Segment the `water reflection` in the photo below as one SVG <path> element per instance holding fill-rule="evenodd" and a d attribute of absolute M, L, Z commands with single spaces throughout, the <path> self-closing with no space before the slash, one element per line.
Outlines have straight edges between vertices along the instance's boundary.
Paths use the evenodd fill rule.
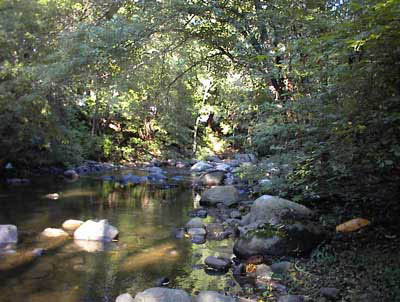
<path fill-rule="evenodd" d="M 0 224 L 16 224 L 22 236 L 18 245 L 12 249 L 18 255 L 40 247 L 46 250 L 43 256 L 21 263 L 17 262 L 0 271 L 0 302 L 17 301 L 57 302 L 84 301 L 114 301 L 118 294 L 128 291 L 132 294 L 152 286 L 162 276 L 168 276 L 171 280 L 171 286 L 183 288 L 190 292 L 201 289 L 223 289 L 226 276 L 217 280 L 216 276 L 207 276 L 203 270 L 193 270 L 193 265 L 201 263 L 209 255 L 221 252 L 218 247 L 208 243 L 204 245 L 194 245 L 187 240 L 176 240 L 172 233 L 174 228 L 183 226 L 189 218 L 187 214 L 194 206 L 192 191 L 183 186 L 178 186 L 167 190 L 148 185 L 129 186 L 123 189 L 114 187 L 114 183 L 88 177 L 73 183 L 41 180 L 30 186 L 3 192 L 0 207 Z M 89 219 L 108 219 L 111 224 L 120 230 L 119 242 L 104 243 L 92 241 L 77 241 L 70 238 L 44 239 L 37 235 L 48 227 L 60 227 L 66 219 L 76 219 L 85 221 Z M 60 199 L 54 200 L 42 198 L 50 192 L 58 192 Z"/>

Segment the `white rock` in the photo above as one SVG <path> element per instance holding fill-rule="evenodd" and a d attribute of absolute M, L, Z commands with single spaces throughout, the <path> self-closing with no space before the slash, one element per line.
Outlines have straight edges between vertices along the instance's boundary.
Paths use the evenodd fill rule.
<path fill-rule="evenodd" d="M 80 220 L 68 219 L 70 220 L 66 220 L 62 225 L 62 228 L 65 230 L 70 231 L 74 231 L 80 227 L 84 222 Z"/>
<path fill-rule="evenodd" d="M 103 241 L 99 241 L 81 240 L 74 240 L 74 245 L 80 249 L 90 253 L 99 252 L 105 251 L 106 249 L 105 244 L 107 244 Z"/>
<path fill-rule="evenodd" d="M 0 225 L 0 244 L 11 243 L 17 243 L 18 239 L 18 234 L 17 227 L 14 225 Z"/>
<path fill-rule="evenodd" d="M 101 220 L 97 222 L 92 220 L 88 220 L 82 224 L 74 233 L 74 239 L 79 240 L 83 240 L 106 241 L 111 241 L 116 238 L 119 233 L 118 229 L 113 226 L 109 224 L 107 220 Z"/>
<path fill-rule="evenodd" d="M 40 234 L 46 237 L 55 237 L 68 236 L 68 233 L 61 229 L 53 228 L 47 228 Z"/>
<path fill-rule="evenodd" d="M 117 297 L 115 302 L 134 302 L 134 300 L 132 296 L 128 293 L 124 293 L 126 294 L 122 294 Z"/>

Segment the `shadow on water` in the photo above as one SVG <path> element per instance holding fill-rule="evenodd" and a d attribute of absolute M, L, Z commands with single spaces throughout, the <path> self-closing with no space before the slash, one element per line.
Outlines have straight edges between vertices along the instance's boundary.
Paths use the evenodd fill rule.
<path fill-rule="evenodd" d="M 117 190 L 112 182 L 103 181 L 97 177 L 86 177 L 74 183 L 66 183 L 54 180 L 38 179 L 28 186 L 2 190 L 0 202 L 0 224 L 14 224 L 18 227 L 20 240 L 13 254 L 0 254 L 0 302 L 17 301 L 47 302 L 52 301 L 114 301 L 117 295 L 128 291 L 133 295 L 146 288 L 154 286 L 156 280 L 163 276 L 168 276 L 171 280 L 171 286 L 185 289 L 191 292 L 204 289 L 223 289 L 227 278 L 206 275 L 204 270 L 194 269 L 195 265 L 202 264 L 206 256 L 227 254 L 231 251 L 230 242 L 210 243 L 195 245 L 186 240 L 176 240 L 172 234 L 174 229 L 184 225 L 189 218 L 186 214 L 194 208 L 193 193 L 186 185 L 180 185 L 165 190 L 151 185 L 136 185 Z M 45 239 L 38 235 L 47 227 L 59 228 L 66 219 L 106 219 L 120 230 L 119 241 L 105 244 L 100 242 L 76 241 L 70 238 L 60 241 L 53 239 Z M 45 254 L 35 259 L 24 258 L 33 248 L 45 248 Z M 54 200 L 43 198 L 47 193 L 59 193 L 59 199 Z"/>

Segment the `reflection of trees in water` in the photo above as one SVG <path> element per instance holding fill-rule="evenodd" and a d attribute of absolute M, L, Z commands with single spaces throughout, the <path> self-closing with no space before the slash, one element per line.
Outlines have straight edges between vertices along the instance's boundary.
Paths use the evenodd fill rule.
<path fill-rule="evenodd" d="M 150 185 L 138 185 L 116 190 L 111 182 L 103 182 L 87 179 L 69 185 L 64 191 L 60 191 L 60 199 L 56 201 L 44 200 L 40 206 L 28 214 L 19 214 L 18 219 L 23 229 L 34 225 L 40 231 L 49 226 L 58 227 L 65 219 L 109 219 L 111 224 L 117 227 L 121 234 L 120 240 L 111 249 L 104 252 L 96 245 L 89 248 L 93 253 L 86 252 L 71 240 L 65 243 L 52 241 L 45 247 L 53 250 L 35 261 L 54 263 L 56 270 L 51 279 L 32 279 L 28 288 L 22 288 L 28 284 L 17 282 L 20 276 L 11 277 L 13 291 L 21 292 L 30 297 L 34 297 L 33 290 L 43 285 L 47 289 L 41 291 L 40 296 L 49 298 L 44 300 L 38 297 L 38 301 L 52 300 L 67 301 L 65 297 L 74 297 L 70 301 L 113 301 L 116 295 L 129 289 L 133 294 L 137 291 L 154 286 L 155 280 L 162 276 L 168 276 L 172 280 L 182 273 L 182 267 L 189 269 L 192 263 L 191 258 L 190 242 L 174 240 L 172 233 L 174 228 L 183 226 L 188 219 L 187 213 L 193 206 L 191 191 L 181 187 L 164 190 Z"/>

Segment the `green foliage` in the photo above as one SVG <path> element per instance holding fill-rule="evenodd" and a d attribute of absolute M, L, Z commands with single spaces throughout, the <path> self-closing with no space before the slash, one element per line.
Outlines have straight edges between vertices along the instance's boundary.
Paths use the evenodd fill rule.
<path fill-rule="evenodd" d="M 244 150 L 257 153 L 263 162 L 255 168 L 241 171 L 254 183 L 259 179 L 271 177 L 271 182 L 260 188 L 260 193 L 276 194 L 297 200 L 320 198 L 356 199 L 373 197 L 381 186 L 383 191 L 393 193 L 399 178 L 400 143 L 399 72 L 399 1 L 377 0 L 335 2 L 274 0 L 270 1 L 103 1 L 55 0 L 26 2 L 5 0 L 0 2 L 0 116 L 3 122 L 0 126 L 0 135 L 4 147 L 0 159 L 25 165 L 61 163 L 68 166 L 87 158 L 118 161 L 187 156 L 201 157 L 229 150 Z M 265 158 L 289 169 L 271 175 Z"/>

